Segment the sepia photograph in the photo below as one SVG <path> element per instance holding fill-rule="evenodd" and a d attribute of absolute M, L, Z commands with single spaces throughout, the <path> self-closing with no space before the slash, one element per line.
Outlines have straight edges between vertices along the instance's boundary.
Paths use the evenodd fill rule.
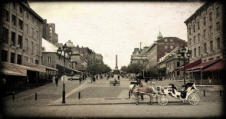
<path fill-rule="evenodd" d="M 194 0 L 178 1 L 164 1 L 160 0 L 152 1 L 68 1 L 61 0 L 51 1 L 24 0 L 22 1 L 6 1 L 2 3 L 0 9 L 1 13 L 0 38 L 0 81 L 1 105 L 0 119 L 9 118 L 127 118 L 218 118 L 224 116 L 224 89 L 226 50 L 225 51 L 226 42 L 224 39 L 224 6 L 221 0 L 211 1 Z"/>

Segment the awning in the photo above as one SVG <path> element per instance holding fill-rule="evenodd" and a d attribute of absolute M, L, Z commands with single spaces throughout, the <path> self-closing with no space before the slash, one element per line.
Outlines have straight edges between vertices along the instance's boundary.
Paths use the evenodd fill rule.
<path fill-rule="evenodd" d="M 199 59 L 195 61 L 190 63 L 185 64 L 185 70 L 187 70 L 200 64 L 201 63 L 201 59 Z M 173 71 L 177 72 L 176 71 L 184 70 L 184 66 L 180 66 L 182 67 L 179 67 Z"/>
<path fill-rule="evenodd" d="M 201 64 L 201 59 L 199 59 L 191 63 L 186 64 L 185 67 L 186 70 L 196 66 L 200 64 Z"/>
<path fill-rule="evenodd" d="M 209 66 L 212 64 L 216 63 L 218 60 L 210 60 L 212 61 L 205 62 L 198 65 L 190 69 L 193 70 L 199 70 Z"/>
<path fill-rule="evenodd" d="M 58 69 L 46 66 L 42 65 L 41 66 L 46 68 L 47 71 L 47 69 L 50 70 L 58 71 Z"/>
<path fill-rule="evenodd" d="M 44 72 L 45 73 L 46 72 L 46 68 L 42 65 L 34 64 L 28 63 L 30 64 L 27 63 L 23 65 L 27 66 L 27 70 L 35 71 L 40 72 Z"/>
<path fill-rule="evenodd" d="M 27 76 L 27 73 L 26 66 L 24 66 L 16 64 L 6 62 L 2 62 L 2 67 L 3 67 L 1 71 L 0 72 L 6 75 L 21 76 Z"/>
<path fill-rule="evenodd" d="M 219 71 L 224 69 L 225 62 L 224 64 L 223 60 L 219 60 L 218 62 L 214 64 L 203 70 L 203 72 L 206 72 Z"/>

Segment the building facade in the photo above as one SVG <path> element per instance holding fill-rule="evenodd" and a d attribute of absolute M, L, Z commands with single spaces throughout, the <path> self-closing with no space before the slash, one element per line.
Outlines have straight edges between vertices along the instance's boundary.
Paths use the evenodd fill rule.
<path fill-rule="evenodd" d="M 188 42 L 188 48 L 193 51 L 192 52 L 192 56 L 190 60 L 192 62 L 194 62 L 198 60 L 202 60 L 200 64 L 190 69 L 187 70 L 191 72 L 190 73 L 191 77 L 197 81 L 201 82 L 201 84 L 213 84 L 213 81 L 217 83 L 222 82 L 219 80 L 223 78 L 223 74 L 222 74 L 224 66 L 223 57 L 223 50 L 224 46 L 222 45 L 223 43 L 223 5 L 220 1 L 216 1 L 214 2 L 207 2 L 203 5 L 197 10 L 196 10 L 194 14 L 189 17 L 185 22 L 187 26 Z"/>
<path fill-rule="evenodd" d="M 44 38 L 55 45 L 59 44 L 58 43 L 58 34 L 56 32 L 55 28 L 55 24 L 53 23 L 47 23 L 47 22 L 46 18 L 44 21 L 43 28 L 43 36 L 42 37 Z"/>
<path fill-rule="evenodd" d="M 149 47 L 145 46 L 147 47 L 142 48 L 144 49 L 139 48 L 141 49 L 137 48 L 134 48 L 134 50 L 131 56 L 131 60 L 130 63 L 132 64 L 136 63 L 134 64 L 147 64 L 147 60 L 148 62 L 147 57 L 147 51 Z"/>
<path fill-rule="evenodd" d="M 40 74 L 46 72 L 46 67 L 41 65 L 41 59 L 42 53 L 41 51 L 43 26 L 44 20 L 34 11 L 30 8 L 28 2 L 17 2 L 9 2 L 2 4 L 1 11 L 1 19 L 0 34 L 1 45 L 0 49 L 1 53 L 0 58 L 3 69 L 2 68 L 1 73 L 8 83 L 6 83 L 10 89 L 10 90 L 14 90 L 18 88 L 23 88 L 24 83 L 28 82 L 33 83 L 39 82 L 41 78 Z"/>
<path fill-rule="evenodd" d="M 213 3 L 206 3 L 202 6 L 190 17 L 185 21 L 186 26 L 187 24 L 188 44 L 188 48 L 193 51 L 192 52 L 192 56 L 190 60 L 190 61 L 194 61 L 199 59 L 201 58 L 203 62 L 206 62 L 211 60 L 222 59 L 223 55 L 222 57 L 223 41 L 222 37 L 223 35 L 223 19 L 222 15 L 223 11 L 222 12 L 223 7 L 221 3 L 215 2 Z"/>
<path fill-rule="evenodd" d="M 185 46 L 187 45 L 186 41 L 183 40 L 179 38 L 175 37 L 165 37 L 161 38 L 160 36 L 157 41 L 156 40 L 154 44 L 153 42 L 153 46 L 152 44 L 147 51 L 147 58 L 149 63 L 148 63 L 147 67 L 152 67 L 157 66 L 158 63 L 161 57 L 162 57 L 168 53 L 169 53 L 175 48 L 181 46 Z"/>

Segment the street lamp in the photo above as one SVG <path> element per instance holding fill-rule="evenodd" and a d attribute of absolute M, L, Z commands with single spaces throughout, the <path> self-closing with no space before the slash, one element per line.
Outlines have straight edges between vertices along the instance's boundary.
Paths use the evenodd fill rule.
<path fill-rule="evenodd" d="M 184 86 L 186 82 L 185 83 L 186 78 L 185 74 L 186 76 L 185 67 L 185 63 L 190 61 L 189 60 L 189 59 L 191 55 L 191 50 L 186 50 L 185 46 L 182 46 L 181 49 L 180 49 L 177 51 L 177 55 L 179 59 L 179 63 L 181 58 L 183 60 L 184 70 L 184 76 L 183 74 L 184 78 Z"/>
<path fill-rule="evenodd" d="M 71 57 L 70 57 L 72 53 L 71 48 L 69 47 L 65 44 L 64 43 L 63 47 L 60 47 L 57 49 L 57 53 L 60 59 L 63 54 L 64 65 L 64 69 L 63 74 L 66 75 L 66 72 L 65 59 L 69 59 L 69 61 Z M 66 77 L 63 77 L 63 84 L 62 99 L 62 103 L 65 103 L 65 87 L 64 78 Z"/>

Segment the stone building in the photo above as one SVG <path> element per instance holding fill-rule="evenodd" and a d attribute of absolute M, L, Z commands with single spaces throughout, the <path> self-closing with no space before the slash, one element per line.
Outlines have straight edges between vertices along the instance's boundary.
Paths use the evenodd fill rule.
<path fill-rule="evenodd" d="M 0 46 L 1 52 L 1 61 L 3 68 L 1 72 L 7 79 L 7 80 L 13 84 L 18 81 L 18 82 L 23 81 L 35 82 L 40 78 L 39 75 L 41 73 L 45 73 L 46 69 L 45 67 L 41 65 L 41 57 L 42 53 L 41 50 L 43 26 L 44 20 L 34 11 L 30 8 L 27 2 L 6 2 L 1 8 L 1 19 L 2 23 L 0 27 L 1 39 L 1 48 Z M 17 78 L 13 80 L 9 80 L 16 77 L 17 75 Z M 18 83 L 15 87 L 20 85 Z"/>
<path fill-rule="evenodd" d="M 139 48 L 141 49 L 137 48 L 134 48 L 134 50 L 131 56 L 131 62 L 129 63 L 133 64 L 135 63 L 138 64 L 136 63 L 142 64 L 146 64 L 147 62 L 147 51 L 149 47 L 145 46 L 143 49 Z"/>
<path fill-rule="evenodd" d="M 55 28 L 55 24 L 53 23 L 47 23 L 47 22 L 46 18 L 44 21 L 43 28 L 43 36 L 42 37 L 55 45 L 59 44 L 58 43 L 58 34 L 56 32 Z"/>
<path fill-rule="evenodd" d="M 221 79 L 223 74 L 222 73 L 223 67 L 218 67 L 220 66 L 224 66 L 224 62 L 222 61 L 223 57 L 223 25 L 223 4 L 218 1 L 214 1 L 216 2 L 207 2 L 203 5 L 190 16 L 185 22 L 187 26 L 188 42 L 188 48 L 193 51 L 192 52 L 192 56 L 190 60 L 192 62 L 194 62 L 198 60 L 202 60 L 200 64 L 192 68 L 188 69 L 191 73 L 192 77 L 196 79 L 201 79 L 201 80 L 204 84 L 207 80 L 205 79 Z M 206 71 L 204 70 L 209 67 L 210 69 Z M 217 82 L 220 80 L 213 80 Z M 202 78 L 206 81 L 203 82 Z"/>
<path fill-rule="evenodd" d="M 179 38 L 175 37 L 159 37 L 158 35 L 158 40 L 149 47 L 147 51 L 147 57 L 149 64 L 148 62 L 147 68 L 152 67 L 158 66 L 157 65 L 158 63 L 160 58 L 167 54 L 168 53 L 169 53 L 175 48 L 179 46 L 185 46 L 187 45 L 186 41 L 183 40 Z"/>
<path fill-rule="evenodd" d="M 76 67 L 73 66 L 73 64 L 67 54 L 66 55 L 62 54 L 62 55 L 57 54 L 57 49 L 59 48 L 52 43 L 47 40 L 46 41 L 43 37 L 42 41 L 43 39 L 43 43 L 42 45 L 43 49 L 42 54 L 42 64 L 49 67 L 52 67 L 52 70 L 49 69 L 48 71 L 49 71 L 48 73 L 52 74 L 50 73 L 57 74 L 55 73 L 54 72 L 54 68 L 56 72 L 57 71 L 58 71 L 57 75 L 60 76 L 64 75 L 64 67 L 65 69 L 65 73 L 68 75 L 73 74 L 81 71 L 76 70 Z"/>
<path fill-rule="evenodd" d="M 165 75 L 164 73 L 166 79 L 176 80 L 181 79 L 183 79 L 183 69 L 181 69 L 181 66 L 185 65 L 184 64 L 183 60 L 179 58 L 177 53 L 181 48 L 182 47 L 177 47 L 175 48 L 169 53 L 168 53 L 159 59 L 158 66 L 160 69 L 164 69 L 165 68 L 166 70 Z M 188 50 L 187 47 L 186 50 Z"/>

